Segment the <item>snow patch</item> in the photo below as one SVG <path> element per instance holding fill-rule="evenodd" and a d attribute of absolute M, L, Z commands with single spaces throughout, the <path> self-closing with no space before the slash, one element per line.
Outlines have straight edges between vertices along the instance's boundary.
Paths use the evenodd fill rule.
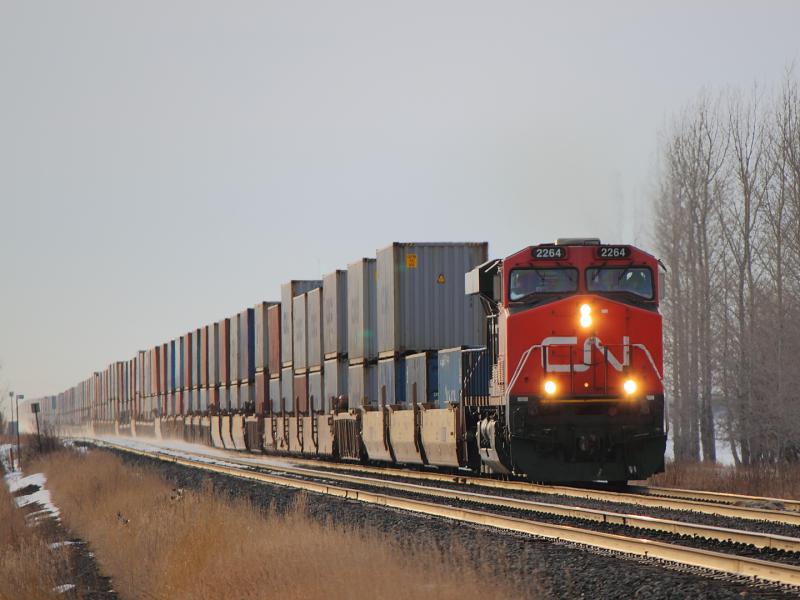
<path fill-rule="evenodd" d="M 53 588 L 53 591 L 57 593 L 62 594 L 75 588 L 74 584 L 69 583 L 67 584 L 62 584 Z"/>

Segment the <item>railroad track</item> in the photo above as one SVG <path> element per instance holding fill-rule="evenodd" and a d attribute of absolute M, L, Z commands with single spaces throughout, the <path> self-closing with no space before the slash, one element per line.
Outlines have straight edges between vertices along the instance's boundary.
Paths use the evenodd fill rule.
<path fill-rule="evenodd" d="M 291 457 L 287 459 L 295 464 L 318 468 L 322 466 L 329 471 L 356 472 L 424 481 L 455 483 L 482 488 L 563 496 L 606 502 L 636 505 L 645 508 L 658 508 L 668 510 L 683 510 L 747 520 L 764 521 L 795 526 L 800 526 L 800 501 L 722 493 L 643 486 L 631 486 L 628 491 L 620 492 L 599 489 L 554 485 L 545 485 L 519 481 L 512 481 L 405 469 L 394 467 L 378 467 L 366 465 L 329 462 L 321 462 L 317 460 Z M 230 452 L 231 457 L 225 460 L 233 460 L 242 454 Z M 783 509 L 762 507 L 782 505 Z"/>
<path fill-rule="evenodd" d="M 262 466 L 254 465 L 252 460 L 214 457 L 199 452 L 159 448 L 152 449 L 132 448 L 123 444 L 102 440 L 100 444 L 128 453 L 216 473 L 383 506 L 551 539 L 575 543 L 634 556 L 653 558 L 687 566 L 793 586 L 800 586 L 800 567 L 792 565 L 688 546 L 599 531 L 577 526 L 551 523 L 491 511 L 493 507 L 566 516 L 570 518 L 610 523 L 686 536 L 693 536 L 791 552 L 800 552 L 800 539 L 653 518 L 649 517 L 538 502 L 449 489 L 290 466 L 267 464 Z M 452 506 L 441 501 L 458 501 L 462 506 Z M 462 505 L 470 502 L 481 506 L 474 509 Z M 347 487 L 339 484 L 357 485 L 362 487 Z"/>

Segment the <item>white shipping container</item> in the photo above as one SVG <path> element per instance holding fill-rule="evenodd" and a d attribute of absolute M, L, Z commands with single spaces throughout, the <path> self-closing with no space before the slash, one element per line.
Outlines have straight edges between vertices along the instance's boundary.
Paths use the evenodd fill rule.
<path fill-rule="evenodd" d="M 311 291 L 306 294 L 306 317 L 307 364 L 310 369 L 321 369 L 323 358 L 323 333 L 322 300 L 323 292 L 324 288 L 318 288 Z"/>
<path fill-rule="evenodd" d="M 338 270 L 324 276 L 322 291 L 323 317 L 323 350 L 325 358 L 331 358 L 346 355 L 348 342 L 347 331 L 348 322 L 347 313 L 348 298 L 347 293 L 347 270 Z"/>
<path fill-rule="evenodd" d="M 293 368 L 297 371 L 308 367 L 307 308 L 307 295 L 304 293 L 293 298 L 292 306 L 293 324 Z"/>
<path fill-rule="evenodd" d="M 485 316 L 478 297 L 465 295 L 465 274 L 487 260 L 488 242 L 469 243 L 396 243 L 377 251 L 377 332 L 380 355 L 426 351 L 465 345 L 483 345 L 485 341 Z"/>
<path fill-rule="evenodd" d="M 281 364 L 285 366 L 292 362 L 293 358 L 293 337 L 292 330 L 293 324 L 292 305 L 293 299 L 297 296 L 313 289 L 321 286 L 322 282 L 318 280 L 293 280 L 286 283 L 281 286 Z"/>
<path fill-rule="evenodd" d="M 348 355 L 350 362 L 375 360 L 378 356 L 376 333 L 377 310 L 376 295 L 376 259 L 364 258 L 348 265 L 347 275 L 348 313 Z"/>

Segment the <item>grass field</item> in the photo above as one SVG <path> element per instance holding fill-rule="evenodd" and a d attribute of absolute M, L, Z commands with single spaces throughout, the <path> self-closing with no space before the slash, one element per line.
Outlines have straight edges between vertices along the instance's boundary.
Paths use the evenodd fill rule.
<path fill-rule="evenodd" d="M 738 467 L 704 463 L 667 463 L 665 473 L 654 476 L 647 481 L 651 485 L 722 492 L 791 499 L 800 499 L 800 465 L 787 464 L 771 465 L 743 466 Z"/>
<path fill-rule="evenodd" d="M 112 577 L 115 589 L 122 598 L 208 599 L 225 598 L 383 598 L 387 599 L 432 598 L 436 600 L 531 596 L 509 587 L 500 560 L 472 566 L 458 548 L 435 548 L 421 540 L 416 544 L 402 544 L 356 524 L 348 528 L 321 523 L 307 516 L 301 499 L 286 515 L 257 509 L 244 501 L 222 499 L 209 490 L 176 492 L 157 473 L 127 465 L 107 452 L 91 451 L 83 455 L 66 451 L 49 455 L 32 467 L 47 474 L 48 486 L 68 528 L 89 543 L 104 573 Z"/>

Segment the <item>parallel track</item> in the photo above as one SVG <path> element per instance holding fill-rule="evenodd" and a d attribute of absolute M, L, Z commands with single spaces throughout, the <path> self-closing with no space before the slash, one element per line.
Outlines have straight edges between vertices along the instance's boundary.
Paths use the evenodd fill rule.
<path fill-rule="evenodd" d="M 471 486 L 513 491 L 566 496 L 606 502 L 629 504 L 650 508 L 693 511 L 702 513 L 748 520 L 753 520 L 800 526 L 800 501 L 699 491 L 639 486 L 632 487 L 630 491 L 624 492 L 556 485 L 546 485 L 517 481 L 512 481 L 408 469 L 331 462 L 300 458 L 288 457 L 294 464 L 321 466 L 332 471 L 359 472 L 393 477 L 463 484 Z M 777 510 L 773 508 L 762 508 L 758 506 L 783 505 L 787 510 Z"/>
<path fill-rule="evenodd" d="M 192 457 L 178 456 L 160 451 L 142 450 L 104 441 L 109 446 L 124 452 L 221 474 L 383 506 L 526 534 L 580 544 L 631 555 L 660 559 L 680 564 L 734 575 L 760 579 L 786 585 L 800 586 L 800 567 L 661 542 L 600 532 L 567 525 L 559 525 L 452 506 L 406 497 L 332 485 L 324 482 L 302 479 L 289 471 L 312 472 L 307 469 L 286 469 L 284 474 L 266 473 L 254 470 L 251 464 L 247 468 L 214 462 L 203 456 Z M 353 478 L 398 490 L 404 489 L 427 494 L 434 489 L 439 497 L 463 499 L 463 494 L 449 490 L 359 478 Z M 477 494 L 469 494 L 477 498 L 474 502 L 507 506 L 506 502 L 517 503 L 527 511 L 533 503 Z M 800 541 L 793 538 L 782 538 L 795 549 Z M 591 511 L 598 521 L 602 514 L 613 515 L 600 511 Z M 765 538 L 779 537 L 737 532 Z M 700 529 L 720 529 L 681 524 Z M 325 472 L 316 472 L 314 477 L 331 474 Z M 646 517 L 635 517 L 653 522 Z M 626 518 L 630 515 L 617 515 Z M 273 469 L 271 464 L 265 468 Z"/>

